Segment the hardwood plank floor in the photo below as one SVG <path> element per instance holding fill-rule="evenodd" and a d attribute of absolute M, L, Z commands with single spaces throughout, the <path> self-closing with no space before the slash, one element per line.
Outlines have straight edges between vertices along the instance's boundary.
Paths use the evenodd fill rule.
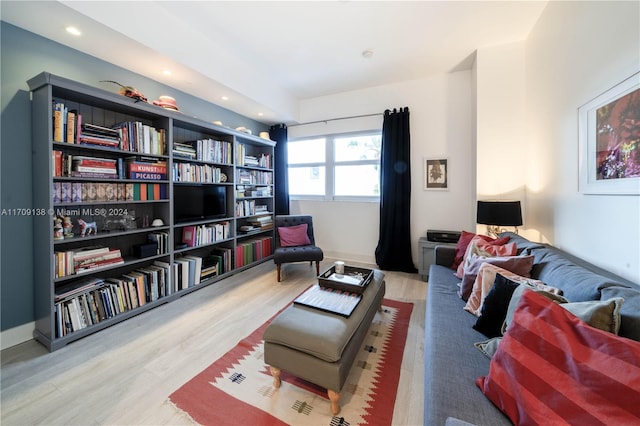
<path fill-rule="evenodd" d="M 51 354 L 35 340 L 1 351 L 1 425 L 192 425 L 189 418 L 171 405 L 167 398 L 171 393 L 209 365 L 282 308 L 315 281 L 315 268 L 306 263 L 283 265 L 283 281 L 277 284 L 275 266 L 271 260 L 262 264 L 80 340 Z M 393 417 L 393 425 L 423 425 L 424 335 L 426 285 L 417 274 L 386 272 L 386 297 L 414 303 Z M 332 259 L 326 259 L 320 267 L 326 269 L 331 265 Z M 349 263 L 355 266 L 373 267 L 372 265 Z M 213 401 L 211 409 L 221 409 Z"/>

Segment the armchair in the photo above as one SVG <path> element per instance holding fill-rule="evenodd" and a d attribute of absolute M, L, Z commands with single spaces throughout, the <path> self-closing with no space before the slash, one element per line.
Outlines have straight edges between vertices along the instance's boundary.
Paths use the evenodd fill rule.
<path fill-rule="evenodd" d="M 316 275 L 319 275 L 319 262 L 323 260 L 323 250 L 315 245 L 312 217 L 308 215 L 277 215 L 275 219 L 275 249 L 273 255 L 273 260 L 277 267 L 277 281 L 281 282 L 281 267 L 283 263 L 290 263 L 308 261 L 312 264 L 315 260 L 316 264 Z M 303 230 L 306 224 L 306 236 Z"/>

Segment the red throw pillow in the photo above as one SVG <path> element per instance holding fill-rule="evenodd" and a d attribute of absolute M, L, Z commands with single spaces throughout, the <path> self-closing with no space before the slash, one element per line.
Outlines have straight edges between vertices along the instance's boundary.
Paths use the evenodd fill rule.
<path fill-rule="evenodd" d="M 308 226 L 305 222 L 304 224 L 286 227 L 278 227 L 278 231 L 280 239 L 280 246 L 285 247 L 308 245 L 312 243 L 311 242 L 307 234 Z"/>
<path fill-rule="evenodd" d="M 476 383 L 487 397 L 516 424 L 640 424 L 640 342 L 629 339 L 592 327 L 549 299 L 533 291 L 524 291 L 511 323 L 491 361 L 488 376 L 477 378 Z"/>
<path fill-rule="evenodd" d="M 456 245 L 455 250 L 455 257 L 454 262 L 451 267 L 452 269 L 456 270 L 463 259 L 467 248 L 472 239 L 477 235 L 463 230 Z M 487 236 L 486 238 L 491 238 Z"/>

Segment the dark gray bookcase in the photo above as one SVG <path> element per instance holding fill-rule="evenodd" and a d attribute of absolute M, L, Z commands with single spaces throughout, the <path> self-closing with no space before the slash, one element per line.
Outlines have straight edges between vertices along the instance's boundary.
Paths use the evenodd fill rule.
<path fill-rule="evenodd" d="M 76 340 L 206 286 L 272 258 L 274 229 L 269 227 L 255 227 L 247 233 L 247 227 L 259 217 L 264 221 L 273 220 L 273 158 L 275 142 L 231 129 L 44 72 L 27 81 L 32 95 L 34 262 L 36 266 L 34 281 L 36 328 L 34 337 L 52 352 Z M 164 133 L 165 149 L 141 152 L 104 145 L 86 145 L 55 140 L 55 103 L 63 103 L 67 109 L 82 115 L 82 122 L 109 128 L 119 123 L 136 122 Z M 108 280 L 153 269 L 159 281 L 143 305 L 123 295 L 127 288 L 104 290 L 101 303 L 112 303 L 112 315 L 102 314 L 97 307 L 98 289 L 81 290 L 63 300 L 66 304 L 72 297 L 81 314 L 91 311 L 82 326 L 62 332 L 64 317 L 55 296 L 87 279 Z M 87 157 L 113 160 L 123 171 L 127 159 L 166 162 L 167 175 L 159 180 L 131 179 L 123 172 L 117 178 L 65 176 L 57 176 L 53 159 L 54 150 L 72 158 Z M 55 253 L 86 250 L 94 246 L 108 247 L 112 250 L 119 250 L 123 261 L 79 274 L 59 275 L 60 265 Z M 175 279 L 185 260 L 202 258 L 204 269 L 210 255 L 227 252 L 228 264 L 226 268 L 194 285 L 182 287 Z M 230 153 L 226 158 L 194 158 L 174 154 L 174 145 L 197 147 L 199 140 L 225 144 Z M 54 199 L 56 189 L 62 185 L 67 189 L 74 183 L 79 192 L 83 183 L 107 192 L 97 200 L 66 201 Z M 182 246 L 184 229 L 212 230 L 226 227 L 225 233 L 196 245 Z M 204 181 L 184 181 L 173 171 L 186 164 L 186 170 L 215 171 L 219 177 Z M 56 215 L 72 217 L 74 237 L 54 239 L 54 219 Z M 223 209 L 201 211 L 204 196 L 223 192 L 225 196 Z M 146 199 L 124 199 L 127 185 L 131 188 L 152 187 Z M 81 237 L 77 220 L 81 218 L 88 222 L 96 222 L 97 233 Z M 152 252 L 140 249 L 150 242 L 150 234 L 161 235 L 162 247 Z M 237 213 L 237 204 L 243 202 L 260 206 L 257 211 Z M 194 206 L 194 217 L 188 218 L 186 206 Z M 256 181 L 240 185 L 237 176 Z M 156 264 L 169 266 L 166 275 Z M 162 220 L 161 226 L 151 226 L 156 219 Z M 270 160 L 254 164 L 254 158 Z"/>

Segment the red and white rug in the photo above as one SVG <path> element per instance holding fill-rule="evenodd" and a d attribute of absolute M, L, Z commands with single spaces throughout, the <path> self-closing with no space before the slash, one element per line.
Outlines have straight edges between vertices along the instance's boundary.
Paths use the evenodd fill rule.
<path fill-rule="evenodd" d="M 341 412 L 335 417 L 331 415 L 326 390 L 282 372 L 282 386 L 278 389 L 273 388 L 273 380 L 263 359 L 263 346 L 262 335 L 269 322 L 265 323 L 219 359 L 173 393 L 169 398 L 176 407 L 189 415 L 196 423 L 204 425 L 369 425 L 383 426 L 391 424 L 403 355 L 413 304 L 384 299 L 382 312 L 377 312 L 341 393 Z"/>

